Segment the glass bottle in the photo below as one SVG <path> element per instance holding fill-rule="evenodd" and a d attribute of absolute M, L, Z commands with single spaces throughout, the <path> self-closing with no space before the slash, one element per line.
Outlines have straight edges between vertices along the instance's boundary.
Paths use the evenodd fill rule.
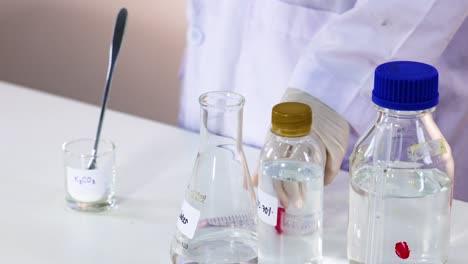
<path fill-rule="evenodd" d="M 258 263 L 282 263 L 288 264 L 301 263 L 322 263 L 322 223 L 325 149 L 321 142 L 311 130 L 312 120 L 312 110 L 307 104 L 294 102 L 277 104 L 272 111 L 272 132 L 264 146 L 260 156 L 259 180 L 257 209 L 259 218 L 257 223 L 258 241 Z"/>
<path fill-rule="evenodd" d="M 191 178 L 188 185 L 180 214 L 177 223 L 177 230 L 171 246 L 171 256 L 173 263 L 256 263 L 257 259 L 256 244 L 257 238 L 255 230 L 255 210 L 256 200 L 242 146 L 242 120 L 244 100 L 243 96 L 230 92 L 208 92 L 199 98 L 201 109 L 201 121 L 200 130 L 201 142 Z"/>
<path fill-rule="evenodd" d="M 431 116 L 438 102 L 438 74 L 435 68 L 426 64 L 414 62 L 389 62 L 376 68 L 373 98 L 378 114 L 377 120 L 357 143 L 351 156 L 349 198 L 348 255 L 350 263 L 388 264 L 405 263 L 417 264 L 422 263 L 440 264 L 447 263 L 450 231 L 450 217 L 454 171 L 454 163 L 449 146 Z"/>

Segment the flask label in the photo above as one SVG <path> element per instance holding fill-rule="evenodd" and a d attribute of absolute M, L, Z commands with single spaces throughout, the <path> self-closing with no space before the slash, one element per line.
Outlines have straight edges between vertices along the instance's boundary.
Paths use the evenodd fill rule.
<path fill-rule="evenodd" d="M 193 239 L 196 230 L 200 215 L 200 211 L 193 207 L 186 201 L 184 200 L 181 211 L 178 217 L 177 226 L 177 227 L 179 231 L 190 239 Z"/>
<path fill-rule="evenodd" d="M 276 226 L 277 224 L 278 199 L 275 197 L 268 194 L 264 192 L 259 188 L 258 188 L 257 211 L 259 218 L 264 222 L 272 226 Z"/>
<path fill-rule="evenodd" d="M 68 167 L 66 168 L 67 180 L 67 190 L 69 195 L 74 199 L 81 202 L 93 202 L 98 201 L 104 198 L 107 192 L 108 186 L 110 185 L 112 178 L 112 173 L 105 174 L 107 173 L 103 170 L 97 169 L 90 170 L 84 169 L 79 169 Z"/>

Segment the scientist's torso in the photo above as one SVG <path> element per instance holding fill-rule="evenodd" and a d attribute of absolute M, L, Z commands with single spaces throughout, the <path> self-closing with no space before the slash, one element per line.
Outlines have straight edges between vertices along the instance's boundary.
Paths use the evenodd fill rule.
<path fill-rule="evenodd" d="M 199 129 L 199 108 L 198 97 L 205 92 L 216 90 L 234 91 L 243 95 L 246 99 L 244 110 L 243 137 L 245 143 L 257 146 L 262 145 L 271 120 L 271 108 L 279 102 L 288 84 L 289 79 L 301 55 L 315 34 L 331 20 L 356 5 L 356 1 L 339 0 L 333 1 L 274 0 L 189 0 L 187 14 L 188 19 L 187 44 L 180 76 L 182 83 L 179 122 L 182 127 L 195 131 Z M 440 74 L 440 104 L 435 113 L 436 122 L 451 145 L 457 168 L 456 177 L 462 177 L 461 172 L 468 170 L 466 159 L 468 155 L 468 139 L 465 135 L 464 129 L 468 123 L 468 53 L 466 46 L 468 39 L 468 21 L 465 21 L 443 54 L 434 64 Z M 371 125 L 375 117 L 375 110 L 370 106 L 366 114 L 353 117 L 355 121 Z M 468 189 L 468 179 L 457 182 L 457 189 Z M 358 93 L 371 100 L 371 86 Z M 352 129 L 352 144 L 363 131 Z M 320 100 L 321 94 L 312 94 Z M 351 89 L 342 91 L 355 94 Z M 463 198 L 468 200 L 468 193 Z M 359 104 L 360 98 L 354 104 Z M 317 4 L 303 4 L 313 2 Z"/>
<path fill-rule="evenodd" d="M 287 3 L 280 0 L 230 1 L 200 1 L 188 1 L 188 22 L 187 43 L 184 66 L 181 72 L 181 78 L 183 85 L 179 121 L 182 126 L 197 131 L 199 126 L 199 109 L 198 96 L 206 91 L 219 90 L 234 91 L 243 95 L 246 99 L 244 110 L 243 138 L 246 143 L 259 146 L 263 144 L 263 140 L 271 119 L 271 108 L 279 102 L 298 59 L 312 36 L 333 17 L 339 15 L 339 11 L 320 10 L 297 4 Z M 353 3 L 355 1 L 339 1 Z"/>

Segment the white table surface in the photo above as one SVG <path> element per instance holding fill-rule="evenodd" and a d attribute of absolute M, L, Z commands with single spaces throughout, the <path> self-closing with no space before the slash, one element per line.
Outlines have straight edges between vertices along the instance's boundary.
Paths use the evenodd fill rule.
<path fill-rule="evenodd" d="M 64 180 L 61 145 L 72 138 L 93 137 L 97 123 L 99 109 L 94 106 L 28 89 L 0 81 L 0 206 L 1 210 L 0 225 L 0 263 L 30 264 L 117 263 L 161 264 L 169 263 L 169 247 L 175 228 L 177 216 L 197 151 L 198 135 L 174 127 L 113 111 L 107 113 L 102 136 L 114 141 L 117 147 L 117 188 L 118 206 L 110 211 L 96 214 L 75 212 L 65 208 L 64 199 Z M 325 263 L 346 263 L 347 181 L 347 174 L 343 172 L 332 185 L 325 188 L 324 245 Z M 468 203 L 454 201 L 450 259 L 449 263 L 468 264 Z M 259 150 L 245 147 L 251 170 Z"/>

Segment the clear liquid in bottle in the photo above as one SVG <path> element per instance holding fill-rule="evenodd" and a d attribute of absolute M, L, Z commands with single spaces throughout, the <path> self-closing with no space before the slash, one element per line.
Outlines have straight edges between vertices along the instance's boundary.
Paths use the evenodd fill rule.
<path fill-rule="evenodd" d="M 448 253 L 450 217 L 451 181 L 448 175 L 436 169 L 411 169 L 397 168 L 387 170 L 385 177 L 385 185 L 380 218 L 382 233 L 382 264 L 390 264 L 407 262 L 414 264 L 430 263 L 435 264 L 443 264 L 447 262 Z M 362 167 L 351 180 L 350 189 L 350 207 L 348 237 L 348 255 L 352 264 L 365 264 L 366 240 L 368 229 L 368 216 L 369 197 L 368 188 L 373 177 L 378 173 L 371 167 Z"/>
<path fill-rule="evenodd" d="M 300 161 L 290 160 L 275 160 L 262 163 L 262 177 L 271 178 L 273 185 L 261 184 L 267 194 L 279 200 L 279 206 L 277 214 L 278 220 L 275 227 L 259 220 L 257 231 L 262 240 L 259 244 L 259 257 L 262 263 L 274 264 L 285 263 L 321 263 L 322 235 L 323 181 L 323 168 L 314 164 Z"/>

